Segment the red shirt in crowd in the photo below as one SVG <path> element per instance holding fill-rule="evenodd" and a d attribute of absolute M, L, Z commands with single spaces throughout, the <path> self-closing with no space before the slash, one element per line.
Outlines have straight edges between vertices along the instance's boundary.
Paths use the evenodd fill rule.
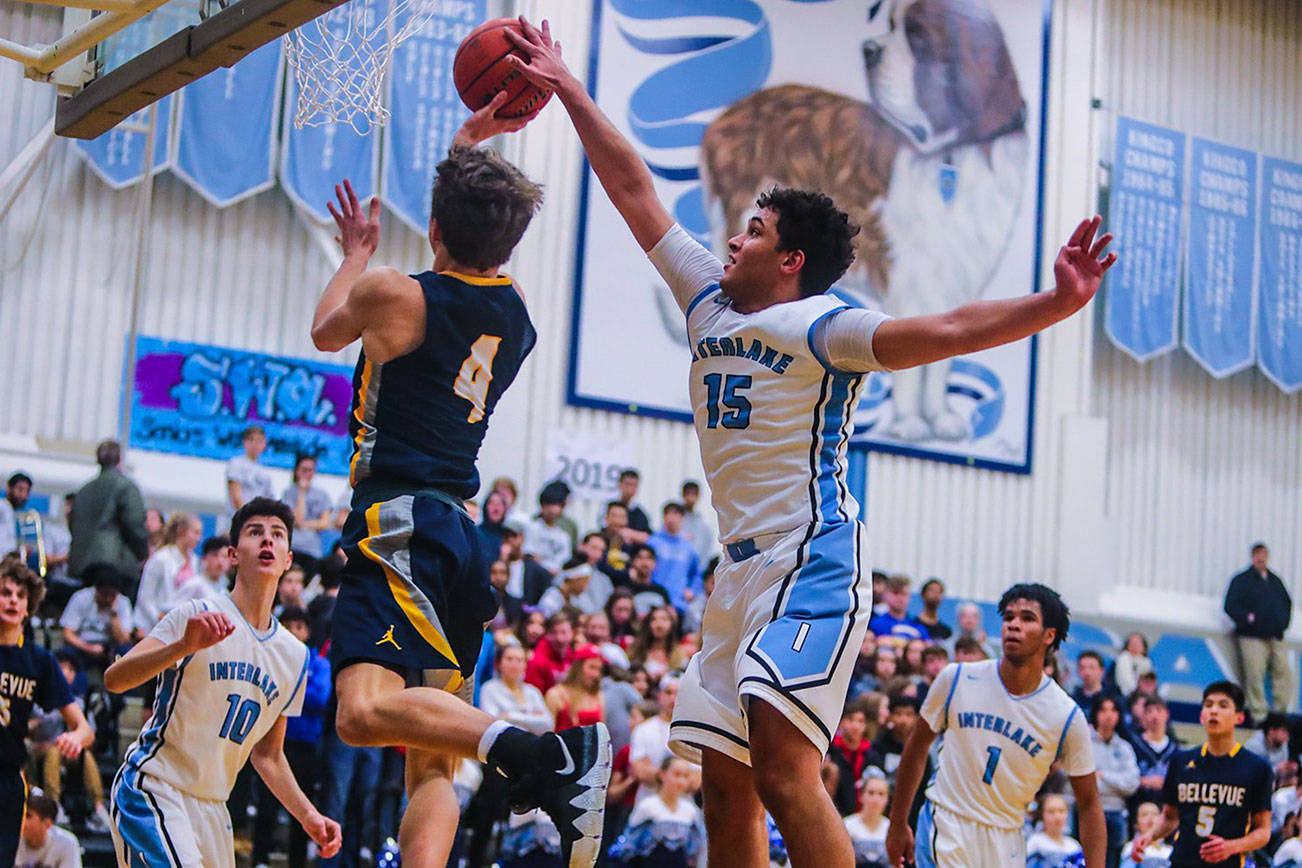
<path fill-rule="evenodd" d="M 536 647 L 527 664 L 524 680 L 539 689 L 544 694 L 562 678 L 574 658 L 574 650 L 568 646 L 559 653 L 545 637 Z"/>

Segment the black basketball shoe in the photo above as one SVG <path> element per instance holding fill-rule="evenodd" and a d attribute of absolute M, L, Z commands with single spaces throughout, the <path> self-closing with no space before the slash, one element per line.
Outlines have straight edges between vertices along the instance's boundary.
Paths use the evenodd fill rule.
<path fill-rule="evenodd" d="M 539 765 L 533 772 L 516 777 L 508 786 L 508 799 L 512 809 L 518 813 L 539 807 L 551 817 L 561 835 L 562 864 L 570 868 L 592 868 L 600 854 L 606 797 L 612 764 L 612 750 L 607 726 L 600 722 L 595 725 L 568 729 L 559 733 L 546 733 L 541 737 Z"/>

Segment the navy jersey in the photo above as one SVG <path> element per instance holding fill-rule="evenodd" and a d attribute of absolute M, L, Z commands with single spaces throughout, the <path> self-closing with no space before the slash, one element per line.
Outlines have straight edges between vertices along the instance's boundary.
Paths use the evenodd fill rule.
<path fill-rule="evenodd" d="M 18 645 L 0 645 L 0 770 L 17 770 L 25 764 L 28 756 L 24 742 L 34 705 L 48 711 L 59 710 L 73 701 L 67 681 L 52 654 L 44 648 L 28 640 Z"/>
<path fill-rule="evenodd" d="M 1171 866 L 1240 866 L 1244 864 L 1243 855 L 1237 855 L 1217 863 L 1204 862 L 1199 855 L 1199 848 L 1213 835 L 1227 839 L 1242 838 L 1249 829 L 1252 815 L 1270 809 L 1273 775 L 1267 763 L 1255 754 L 1236 744 L 1227 755 L 1218 756 L 1207 753 L 1206 745 L 1176 753 L 1171 759 L 1163 788 L 1163 803 L 1177 807 L 1179 822 L 1171 858 Z"/>
<path fill-rule="evenodd" d="M 388 362 L 372 363 L 363 352 L 356 367 L 350 429 L 354 444 L 350 478 L 354 488 L 366 479 L 442 490 L 462 499 L 472 498 L 480 487 L 476 461 L 494 407 L 536 342 L 536 334 L 522 300 L 508 277 L 480 278 L 448 272 L 412 275 L 422 287 L 426 304 L 425 339 L 415 350 Z"/>

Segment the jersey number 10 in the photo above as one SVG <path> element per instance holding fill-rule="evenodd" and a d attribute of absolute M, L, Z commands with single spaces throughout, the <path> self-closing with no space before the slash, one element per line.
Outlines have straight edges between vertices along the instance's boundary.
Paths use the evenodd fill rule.
<path fill-rule="evenodd" d="M 243 743 L 260 715 L 261 707 L 259 703 L 251 699 L 246 699 L 237 694 L 231 694 L 226 697 L 229 707 L 219 733 L 219 737 L 228 738 L 238 745 Z"/>

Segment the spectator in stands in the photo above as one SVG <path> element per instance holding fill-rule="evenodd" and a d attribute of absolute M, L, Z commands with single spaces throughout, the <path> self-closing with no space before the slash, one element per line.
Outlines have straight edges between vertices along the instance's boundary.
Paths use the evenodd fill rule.
<path fill-rule="evenodd" d="M 30 490 L 30 479 L 20 472 L 11 476 L 7 486 L 6 497 L 0 501 L 0 556 L 16 551 L 18 547 L 17 522 L 12 497 L 16 480 L 28 479 L 27 485 Z"/>
<path fill-rule="evenodd" d="M 534 608 L 525 612 L 516 627 L 514 635 L 530 658 L 534 651 L 543 640 L 547 631 L 547 617 Z"/>
<path fill-rule="evenodd" d="M 632 731 L 630 745 L 630 766 L 634 775 L 643 786 L 639 787 L 638 800 L 643 799 L 656 786 L 659 767 L 670 754 L 668 745 L 670 725 L 678 693 L 679 683 L 677 677 L 669 676 L 661 680 L 656 698 L 658 711 L 656 715 L 647 719 Z"/>
<path fill-rule="evenodd" d="M 658 680 L 671 671 L 680 669 L 685 666 L 686 660 L 682 652 L 676 612 L 669 605 L 661 605 L 650 610 L 642 620 L 637 634 L 628 651 L 630 664 L 641 666 L 652 680 Z"/>
<path fill-rule="evenodd" d="M 55 825 L 58 808 L 56 800 L 34 789 L 28 796 L 14 868 L 82 868 L 81 845 L 74 834 Z M 7 806 L 6 809 L 18 810 L 18 806 Z"/>
<path fill-rule="evenodd" d="M 1091 708 L 1092 742 L 1098 787 L 1107 830 L 1107 868 L 1117 868 L 1121 850 L 1127 838 L 1127 821 L 1126 800 L 1136 791 L 1140 782 L 1135 753 L 1130 744 L 1118 735 L 1122 714 L 1121 705 L 1115 696 L 1099 694 Z"/>
<path fill-rule="evenodd" d="M 518 645 L 512 644 L 500 646 L 495 653 L 495 665 L 497 677 L 485 682 L 480 693 L 479 707 L 487 713 L 533 733 L 540 734 L 554 728 L 554 716 L 548 709 L 543 694 L 535 687 L 524 680 L 527 662 L 524 649 Z"/>
<path fill-rule="evenodd" d="M 316 562 L 324 555 L 320 533 L 331 526 L 333 517 L 332 502 L 328 494 L 312 484 L 317 468 L 317 458 L 308 454 L 300 454 L 296 456 L 290 485 L 282 492 L 280 499 L 293 509 L 295 521 L 293 540 L 293 550 L 296 556 L 306 556 L 305 572 L 315 573 Z"/>
<path fill-rule="evenodd" d="M 986 644 L 974 636 L 961 636 L 954 642 L 954 662 L 976 662 L 990 658 Z"/>
<path fill-rule="evenodd" d="M 91 801 L 92 812 L 87 819 L 87 828 L 96 833 L 105 834 L 109 833 L 109 816 L 105 803 L 103 782 L 98 764 L 91 750 L 83 750 L 76 758 L 65 758 L 58 748 L 58 738 L 68 730 L 65 720 L 57 709 L 33 715 L 28 737 L 31 743 L 31 753 L 37 767 L 41 769 L 41 778 L 44 791 L 58 806 L 58 821 L 67 822 L 61 801 L 65 768 L 76 767 L 80 773 L 86 797 Z M 87 703 L 84 691 L 79 693 L 77 683 L 86 684 L 86 678 L 80 670 L 79 656 L 69 648 L 61 648 L 55 655 L 61 672 L 68 684 L 74 700 L 85 716 Z"/>
<path fill-rule="evenodd" d="M 534 560 L 554 575 L 559 572 L 572 553 L 575 541 L 560 522 L 571 491 L 564 481 L 556 480 L 544 486 L 539 495 L 539 516 L 528 522 L 524 529 L 523 554 Z"/>
<path fill-rule="evenodd" d="M 1092 650 L 1085 650 L 1077 657 L 1077 674 L 1080 684 L 1070 692 L 1072 697 L 1083 711 L 1090 713 L 1098 699 L 1104 696 L 1115 696 L 1108 691 L 1103 682 L 1104 666 L 1101 655 Z"/>
<path fill-rule="evenodd" d="M 857 786 L 866 767 L 870 744 L 865 735 L 867 724 L 867 709 L 862 701 L 853 701 L 845 704 L 838 728 L 828 752 L 828 758 L 837 768 L 838 772 L 836 789 L 832 794 L 834 804 L 841 816 L 849 816 L 859 809 L 861 802 L 861 794 Z"/>
<path fill-rule="evenodd" d="M 957 610 L 958 629 L 955 635 L 955 657 L 957 661 L 957 640 L 964 638 L 972 638 L 978 642 L 983 652 L 983 659 L 998 657 L 1000 652 L 989 639 L 986 631 L 982 625 L 982 615 L 980 607 L 976 603 L 968 602 L 959 606 Z"/>
<path fill-rule="evenodd" d="M 949 661 L 949 654 L 943 646 L 937 645 L 929 645 L 922 651 L 922 676 L 925 686 L 930 687 L 939 673 Z M 925 691 L 920 691 L 920 700 L 925 697 Z"/>
<path fill-rule="evenodd" d="M 619 531 L 625 545 L 644 544 L 651 533 L 651 525 L 646 512 L 635 501 L 640 483 L 640 475 L 636 469 L 628 468 L 621 472 L 618 484 L 618 496 L 616 501 L 624 506 L 627 512 L 626 526 Z"/>
<path fill-rule="evenodd" d="M 609 620 L 604 609 L 590 614 L 585 618 L 583 626 L 583 638 L 586 643 L 596 646 L 612 669 L 626 672 L 631 666 L 625 649 L 611 639 Z"/>
<path fill-rule="evenodd" d="M 59 622 L 64 642 L 80 656 L 82 665 L 102 672 L 131 642 L 134 619 L 132 606 L 121 590 L 123 578 L 111 564 L 94 564 L 85 571 L 84 577 L 89 586 L 74 593 L 63 610 Z"/>
<path fill-rule="evenodd" d="M 329 661 L 319 648 L 309 646 L 308 667 L 303 681 L 304 701 L 300 716 L 288 718 L 284 738 L 284 752 L 296 780 L 309 799 L 314 799 L 320 776 L 320 754 L 325 715 L 331 691 L 331 669 Z M 256 866 L 268 864 L 273 836 L 282 806 L 266 786 L 260 786 L 253 840 L 252 863 Z M 308 644 L 310 631 L 307 611 L 301 608 L 287 607 L 280 613 L 279 622 L 300 642 Z M 288 861 L 290 868 L 305 868 L 308 836 L 299 823 L 291 822 L 289 826 Z"/>
<path fill-rule="evenodd" d="M 496 477 L 489 487 L 491 491 L 496 491 L 502 498 L 506 507 L 502 521 L 515 521 L 523 528 L 529 517 L 518 507 L 519 489 L 515 482 L 508 477 Z"/>
<path fill-rule="evenodd" d="M 164 615 L 175 605 L 179 589 L 200 573 L 201 568 L 195 550 L 202 537 L 203 529 L 199 520 L 191 514 L 177 511 L 168 521 L 164 529 L 163 546 L 151 555 L 143 568 L 135 607 L 136 627 L 142 635 L 147 635 Z"/>
<path fill-rule="evenodd" d="M 520 626 L 525 616 L 524 605 L 521 599 L 509 593 L 507 589 L 510 579 L 510 568 L 505 560 L 496 560 L 489 565 L 489 580 L 498 600 L 498 612 L 492 623 L 494 630 L 511 629 L 511 625 Z"/>
<path fill-rule="evenodd" d="M 612 501 L 606 504 L 602 528 L 599 532 L 605 541 L 607 546 L 605 559 L 599 567 L 613 580 L 618 582 L 620 574 L 626 570 L 628 565 L 628 556 L 625 546 L 625 532 L 628 527 L 628 508 L 620 501 Z"/>
<path fill-rule="evenodd" d="M 859 812 L 845 818 L 844 823 L 854 849 L 856 868 L 888 868 L 888 858 L 885 843 L 889 822 L 885 812 L 890 796 L 890 787 L 883 772 L 869 765 L 865 771 L 860 783 L 862 807 Z"/>
<path fill-rule="evenodd" d="M 280 618 L 283 612 L 290 609 L 306 609 L 306 604 L 303 597 L 305 582 L 305 575 L 303 567 L 296 563 L 292 563 L 277 583 L 276 599 L 273 608 L 273 616 Z"/>
<path fill-rule="evenodd" d="M 938 610 L 944 598 L 945 586 L 939 578 L 933 577 L 923 583 L 920 592 L 922 607 L 915 620 L 925 628 L 930 639 L 934 641 L 941 641 L 950 639 L 953 634 L 952 628 L 940 620 Z"/>
<path fill-rule="evenodd" d="M 584 556 L 580 554 L 570 561 L 565 563 L 552 585 L 541 595 L 537 607 L 549 616 L 566 607 L 574 608 L 586 615 L 594 611 L 602 611 L 603 600 L 599 602 L 585 597 L 592 575 L 602 575 L 588 564 Z"/>
<path fill-rule="evenodd" d="M 132 577 L 131 586 L 123 589 L 130 595 L 135 589 L 135 577 L 139 575 L 140 564 L 149 556 L 143 500 L 137 485 L 120 472 L 121 448 L 117 442 L 107 439 L 97 446 L 96 457 L 100 470 L 99 475 L 81 488 L 76 494 L 70 521 L 71 538 L 69 560 L 69 574 L 77 578 L 82 577 L 87 566 L 93 563 L 106 563 L 114 565 L 122 575 Z"/>
<path fill-rule="evenodd" d="M 1282 637 L 1291 623 L 1292 605 L 1291 597 L 1281 580 L 1268 566 L 1269 552 L 1265 543 L 1257 542 L 1251 548 L 1251 565 L 1232 578 L 1225 596 L 1224 611 L 1232 620 L 1243 669 L 1243 683 L 1248 711 L 1257 720 L 1267 711 L 1265 679 L 1268 674 L 1272 682 L 1272 709 L 1286 712 L 1296 692 L 1296 681 Z"/>
<path fill-rule="evenodd" d="M 325 562 L 321 574 L 321 592 L 309 602 L 307 609 L 309 618 L 310 632 L 309 644 L 313 647 L 323 647 L 329 635 L 329 629 L 339 592 L 341 580 L 341 570 Z"/>
<path fill-rule="evenodd" d="M 1041 830 L 1036 831 L 1026 840 L 1027 868 L 1065 868 L 1076 863 L 1071 861 L 1084 851 L 1078 841 L 1065 833 L 1069 814 L 1067 801 L 1060 795 L 1050 794 L 1040 800 L 1039 810 Z"/>
<path fill-rule="evenodd" d="M 605 701 L 602 685 L 605 662 L 599 650 L 594 645 L 584 644 L 575 649 L 571 662 L 562 680 L 546 691 L 545 698 L 548 710 L 552 714 L 556 731 L 591 725 L 605 720 Z"/>
<path fill-rule="evenodd" d="M 657 563 L 655 550 L 643 543 L 635 545 L 631 551 L 627 570 L 621 577 L 614 580 L 615 585 L 624 587 L 632 592 L 635 610 L 639 618 L 644 618 L 654 608 L 660 606 L 672 606 L 672 599 L 667 589 L 652 579 Z"/>
<path fill-rule="evenodd" d="M 0 550 L 4 553 L 17 549 L 32 568 L 41 574 L 44 567 L 40 554 L 44 549 L 41 517 L 36 510 L 27 508 L 33 483 L 31 476 L 19 470 L 7 479 L 6 496 L 0 503 L 0 525 L 12 531 L 14 538 L 13 545 Z"/>
<path fill-rule="evenodd" d="M 656 559 L 656 566 L 651 579 L 669 592 L 672 606 L 682 612 L 701 590 L 701 566 L 693 544 L 683 531 L 684 507 L 680 503 L 669 502 L 662 509 L 662 529 L 648 536 L 647 545 L 653 549 Z"/>
<path fill-rule="evenodd" d="M 1133 852 L 1134 842 L 1133 838 L 1127 842 L 1120 855 L 1121 865 L 1133 868 L 1169 868 L 1172 846 L 1161 839 L 1152 841 L 1136 859 Z M 1138 805 L 1135 814 L 1136 818 L 1135 827 L 1136 835 L 1150 836 L 1160 825 L 1162 813 L 1156 802 L 1147 801 Z"/>
<path fill-rule="evenodd" d="M 702 579 L 702 592 L 694 597 L 688 604 L 682 616 L 682 627 L 684 633 L 700 633 L 702 629 L 704 613 L 709 597 L 713 594 L 715 586 L 715 575 L 719 561 L 719 556 L 713 556 L 705 563 Z"/>
<path fill-rule="evenodd" d="M 610 627 L 611 639 L 626 648 L 631 644 L 636 635 L 639 624 L 636 615 L 632 592 L 626 588 L 615 588 L 608 599 L 605 608 Z"/>
<path fill-rule="evenodd" d="M 174 596 L 173 606 L 192 599 L 210 599 L 228 592 L 227 573 L 231 566 L 229 541 L 226 536 L 222 535 L 205 539 L 200 549 L 200 569 L 198 574 L 182 584 Z"/>
<path fill-rule="evenodd" d="M 574 605 L 581 611 L 589 614 L 604 608 L 614 588 L 613 580 L 599 568 L 606 554 L 606 544 L 604 539 L 598 532 L 590 532 L 584 536 L 574 556 L 567 564 L 575 566 L 582 562 L 591 568 L 586 588 L 578 596 Z"/>
<path fill-rule="evenodd" d="M 545 695 L 565 674 L 574 658 L 574 626 L 570 615 L 562 611 L 555 614 L 546 619 L 545 635 L 534 649 L 526 669 L 525 680 Z"/>
<path fill-rule="evenodd" d="M 525 558 L 523 553 L 524 537 L 523 525 L 513 519 L 504 523 L 502 531 L 502 559 L 507 563 L 508 575 L 505 591 L 507 595 L 521 600 L 524 605 L 536 606 L 542 595 L 552 583 L 553 577 L 549 571 L 532 558 Z"/>
<path fill-rule="evenodd" d="M 63 499 L 63 522 L 47 522 L 44 526 L 44 536 L 46 571 L 45 578 L 47 589 L 45 605 L 60 609 L 65 605 L 71 594 L 81 587 L 81 583 L 72 579 L 68 571 L 68 564 L 71 540 L 70 525 L 70 517 L 75 498 L 75 493 L 66 493 Z"/>
<path fill-rule="evenodd" d="M 659 764 L 655 781 L 655 794 L 638 800 L 629 818 L 627 830 L 611 850 L 611 855 L 619 858 L 631 868 L 686 868 L 694 864 L 705 843 L 705 831 L 702 813 L 690 797 L 695 790 L 693 765 L 671 754 Z"/>
<path fill-rule="evenodd" d="M 869 623 L 869 628 L 878 638 L 879 648 L 884 638 L 894 646 L 897 652 L 902 653 L 907 642 L 914 639 L 928 640 L 930 638 L 926 627 L 907 614 L 910 592 L 910 579 L 903 575 L 893 575 L 888 578 L 883 597 L 887 609 L 885 613 L 874 615 Z"/>
<path fill-rule="evenodd" d="M 1290 752 L 1288 719 L 1283 713 L 1272 711 L 1265 716 L 1259 728 L 1244 744 L 1247 749 L 1265 758 L 1273 770 L 1278 770 L 1280 766 L 1287 763 L 1292 759 Z"/>
<path fill-rule="evenodd" d="M 897 676 L 899 669 L 899 659 L 895 645 L 887 641 L 877 645 L 868 662 L 868 671 L 856 679 L 855 683 L 851 690 L 852 695 L 857 696 L 874 691 L 885 691 L 887 687 Z"/>
<path fill-rule="evenodd" d="M 164 545 L 163 534 L 167 519 L 166 515 L 158 508 L 151 507 L 146 509 L 145 516 L 145 528 L 148 538 L 150 556 Z"/>
<path fill-rule="evenodd" d="M 681 489 L 681 500 L 684 510 L 682 527 L 684 533 L 695 548 L 699 564 L 706 564 L 716 553 L 717 549 L 714 531 L 709 522 L 696 510 L 700 497 L 700 484 L 689 479 L 683 483 Z"/>
<path fill-rule="evenodd" d="M 232 457 L 226 465 L 227 497 L 229 508 L 234 512 L 256 497 L 275 498 L 272 476 L 258 461 L 268 445 L 265 433 L 260 426 L 251 426 L 242 431 L 241 440 L 243 452 Z"/>
<path fill-rule="evenodd" d="M 919 704 L 916 698 L 894 693 L 889 699 L 889 711 L 885 729 L 881 731 L 873 742 L 867 758 L 867 763 L 882 769 L 893 786 L 904 746 L 908 739 L 918 718 Z M 931 761 L 929 757 L 923 780 L 929 780 L 932 772 Z"/>
<path fill-rule="evenodd" d="M 1142 718 L 1142 730 L 1130 739 L 1134 751 L 1139 777 L 1138 786 L 1132 799 L 1132 805 L 1147 802 L 1162 803 L 1161 793 L 1171 758 L 1181 747 L 1180 742 L 1168 734 L 1169 712 L 1167 705 L 1160 697 L 1151 694 L 1145 697 Z"/>
<path fill-rule="evenodd" d="M 1143 673 L 1153 671 L 1153 665 L 1148 656 L 1148 641 L 1142 633 L 1134 632 L 1127 637 L 1125 645 L 1116 658 L 1114 664 L 1114 678 L 1117 689 L 1123 696 L 1128 696 L 1138 688 L 1138 680 Z"/>

